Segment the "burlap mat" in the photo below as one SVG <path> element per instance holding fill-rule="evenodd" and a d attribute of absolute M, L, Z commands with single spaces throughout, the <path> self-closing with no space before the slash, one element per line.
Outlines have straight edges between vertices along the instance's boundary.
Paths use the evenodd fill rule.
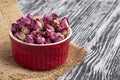
<path fill-rule="evenodd" d="M 0 0 L 0 80 L 54 80 L 68 71 L 73 67 L 77 65 L 79 63 L 83 62 L 85 58 L 86 54 L 86 49 L 85 51 L 84 47 L 81 47 L 71 44 L 70 45 L 69 55 L 67 60 L 63 65 L 51 70 L 47 71 L 34 71 L 24 68 L 17 64 L 15 62 L 12 56 L 10 41 L 9 36 L 9 29 L 12 22 L 16 22 L 14 21 L 22 16 L 21 10 L 20 12 L 19 7 L 15 0 Z"/>

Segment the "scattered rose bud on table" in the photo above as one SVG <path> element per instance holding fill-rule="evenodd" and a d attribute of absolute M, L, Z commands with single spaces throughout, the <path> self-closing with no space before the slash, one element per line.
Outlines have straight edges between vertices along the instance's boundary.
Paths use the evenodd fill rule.
<path fill-rule="evenodd" d="M 43 17 L 38 14 L 34 14 L 34 15 L 29 14 L 25 17 L 22 17 L 15 22 L 17 23 L 13 23 L 11 29 L 12 33 L 14 36 L 15 37 L 20 40 L 28 43 L 39 44 L 48 44 L 58 42 L 66 38 L 69 34 L 70 33 L 69 28 L 68 29 L 70 22 L 69 24 L 68 18 L 65 17 L 61 19 L 57 17 L 59 16 L 58 15 L 54 13 L 50 14 L 52 15 L 44 15 Z"/>

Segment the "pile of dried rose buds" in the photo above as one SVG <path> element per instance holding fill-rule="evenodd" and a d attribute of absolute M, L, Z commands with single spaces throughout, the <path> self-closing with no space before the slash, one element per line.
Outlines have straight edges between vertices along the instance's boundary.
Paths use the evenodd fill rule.
<path fill-rule="evenodd" d="M 11 29 L 12 32 L 15 37 L 20 40 L 28 43 L 39 44 L 45 44 L 54 43 L 62 40 L 66 38 L 69 34 L 70 33 L 69 28 L 69 22 L 67 18 L 65 17 L 61 19 L 59 19 L 57 14 L 53 13 L 50 15 L 44 15 L 42 18 L 39 14 L 35 14 L 33 15 L 29 14 L 25 17 L 22 17 L 15 22 L 17 23 L 13 23 Z"/>

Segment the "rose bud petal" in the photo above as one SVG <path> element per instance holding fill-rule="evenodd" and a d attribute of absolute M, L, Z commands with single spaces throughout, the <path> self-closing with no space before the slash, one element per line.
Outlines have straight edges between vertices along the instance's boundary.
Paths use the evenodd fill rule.
<path fill-rule="evenodd" d="M 21 30 L 21 29 L 18 24 L 14 23 L 13 22 L 11 29 L 12 32 L 20 32 Z"/>
<path fill-rule="evenodd" d="M 21 25 L 19 26 L 24 26 L 24 21 L 23 23 L 21 19 L 18 19 L 17 22 L 17 24 Z"/>
<path fill-rule="evenodd" d="M 57 33 L 56 32 L 54 41 L 57 42 L 62 40 L 63 39 L 61 33 Z"/>
<path fill-rule="evenodd" d="M 35 35 L 39 34 L 39 30 L 35 30 L 31 32 L 32 37 L 33 36 L 37 36 Z"/>
<path fill-rule="evenodd" d="M 31 35 L 35 36 L 40 35 L 45 36 L 45 32 L 43 31 L 35 30 L 31 32 Z"/>
<path fill-rule="evenodd" d="M 25 17 L 28 18 L 31 20 L 32 19 L 32 15 L 30 14 L 29 14 Z"/>
<path fill-rule="evenodd" d="M 67 26 L 66 29 L 65 27 L 62 31 L 62 35 L 63 34 L 65 38 L 69 35 L 70 32 Z"/>
<path fill-rule="evenodd" d="M 61 23 L 59 23 L 63 26 L 61 27 L 69 27 L 69 22 L 67 18 L 65 16 L 62 20 L 61 18 Z"/>
<path fill-rule="evenodd" d="M 33 21 L 32 19 L 31 24 L 32 27 L 36 25 L 36 21 L 34 19 Z"/>
<path fill-rule="evenodd" d="M 51 16 L 53 18 L 58 18 L 58 15 L 56 13 L 52 13 Z"/>
<path fill-rule="evenodd" d="M 46 38 L 45 44 L 46 43 L 47 44 L 52 43 L 52 40 L 50 38 Z"/>
<path fill-rule="evenodd" d="M 56 25 L 55 27 L 56 31 L 61 31 L 62 30 L 62 26 L 60 25 Z"/>
<path fill-rule="evenodd" d="M 37 37 L 37 39 L 36 39 L 38 44 L 44 44 L 45 42 L 45 38 L 43 37 Z"/>
<path fill-rule="evenodd" d="M 43 36 L 47 35 L 46 34 L 45 31 L 39 31 L 39 34 Z"/>
<path fill-rule="evenodd" d="M 52 35 L 53 33 L 53 31 L 49 29 L 46 29 L 45 34 L 46 37 L 48 37 Z"/>
<path fill-rule="evenodd" d="M 38 23 L 40 27 L 41 25 L 43 27 L 44 26 L 44 22 L 41 20 L 37 21 L 40 23 Z"/>
<path fill-rule="evenodd" d="M 34 20 L 41 20 L 41 16 L 38 14 L 34 14 L 32 18 Z"/>
<path fill-rule="evenodd" d="M 21 19 L 18 19 L 17 22 L 20 26 L 24 26 L 29 25 L 31 24 L 31 20 L 29 18 L 21 17 Z"/>
<path fill-rule="evenodd" d="M 21 21 L 25 24 L 23 25 L 30 25 L 31 24 L 31 20 L 29 18 L 21 17 Z"/>
<path fill-rule="evenodd" d="M 64 39 L 64 36 L 60 33 L 55 33 L 55 34 L 51 36 L 51 39 L 55 42 L 62 41 L 60 40 Z"/>
<path fill-rule="evenodd" d="M 26 28 L 27 27 L 22 27 L 22 32 L 25 34 L 29 34 L 30 33 L 30 29 Z"/>
<path fill-rule="evenodd" d="M 60 24 L 60 20 L 57 18 L 53 18 L 52 21 L 55 25 Z"/>
<path fill-rule="evenodd" d="M 31 35 L 27 35 L 25 39 L 26 42 L 30 43 L 34 43 L 35 41 L 33 36 Z"/>
<path fill-rule="evenodd" d="M 44 27 L 46 28 L 44 29 L 50 29 L 51 31 L 55 31 L 54 27 L 48 24 L 47 23 Z"/>
<path fill-rule="evenodd" d="M 43 31 L 43 23 L 39 21 L 37 21 L 37 24 L 41 31 L 42 29 Z"/>
<path fill-rule="evenodd" d="M 25 17 L 28 18 L 31 20 L 40 20 L 41 18 L 39 14 L 35 14 L 33 15 L 29 14 Z"/>
<path fill-rule="evenodd" d="M 50 23 L 52 19 L 47 15 L 44 15 L 42 19 L 45 24 Z"/>
<path fill-rule="evenodd" d="M 31 20 L 29 18 L 25 18 L 23 19 L 24 23 L 24 24 L 29 25 L 31 24 Z"/>
<path fill-rule="evenodd" d="M 43 26 L 41 22 L 37 20 L 35 21 L 34 19 L 31 24 L 31 26 L 32 26 L 34 30 L 43 30 Z"/>
<path fill-rule="evenodd" d="M 24 41 L 26 36 L 24 33 L 20 32 L 20 33 L 17 32 L 13 35 L 20 40 Z"/>

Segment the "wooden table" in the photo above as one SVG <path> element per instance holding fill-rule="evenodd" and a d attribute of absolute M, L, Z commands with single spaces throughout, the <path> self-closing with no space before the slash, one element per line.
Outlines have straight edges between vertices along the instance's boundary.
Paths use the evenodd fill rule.
<path fill-rule="evenodd" d="M 81 45 L 86 47 L 88 51 L 88 55 L 87 58 L 84 63 L 81 64 L 77 66 L 64 75 L 57 79 L 60 80 L 120 80 L 120 0 L 18 0 L 19 3 L 24 14 L 33 13 L 48 14 L 52 12 L 54 12 L 60 15 L 60 17 L 61 17 L 65 16 L 69 18 L 73 32 L 73 37 L 72 42 L 78 45 Z"/>

